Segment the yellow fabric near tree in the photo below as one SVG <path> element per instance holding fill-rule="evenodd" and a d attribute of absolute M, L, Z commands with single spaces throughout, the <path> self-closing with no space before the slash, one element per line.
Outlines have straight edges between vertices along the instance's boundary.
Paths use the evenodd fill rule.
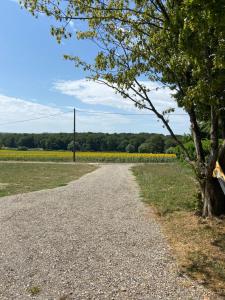
<path fill-rule="evenodd" d="M 216 166 L 213 172 L 213 177 L 222 179 L 225 183 L 225 174 L 224 174 L 222 169 L 218 161 L 216 162 Z"/>

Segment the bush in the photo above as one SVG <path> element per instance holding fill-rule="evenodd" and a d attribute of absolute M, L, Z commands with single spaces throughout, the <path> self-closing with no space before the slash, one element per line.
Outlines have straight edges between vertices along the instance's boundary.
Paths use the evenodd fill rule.
<path fill-rule="evenodd" d="M 20 146 L 16 149 L 19 151 L 27 151 L 29 149 L 25 146 Z"/>
<path fill-rule="evenodd" d="M 152 153 L 164 153 L 165 143 L 164 138 L 160 135 L 153 135 L 148 139 L 147 138 L 146 143 L 150 145 L 150 147 L 149 152 Z"/>
<path fill-rule="evenodd" d="M 67 149 L 67 150 L 72 151 L 73 151 L 73 146 L 74 148 L 73 141 L 72 141 L 68 144 Z M 77 142 L 75 142 L 75 151 L 79 151 L 80 149 L 80 144 Z"/>
<path fill-rule="evenodd" d="M 179 145 L 178 145 L 174 147 L 169 147 L 171 148 L 167 149 L 166 153 L 169 154 L 176 154 L 177 158 L 183 160 L 185 159 L 185 155 L 184 155 L 183 151 Z M 184 147 L 187 149 L 191 159 L 194 160 L 195 158 L 195 149 L 193 141 L 190 141 L 186 143 L 185 142 Z"/>
<path fill-rule="evenodd" d="M 126 148 L 126 152 L 130 153 L 134 153 L 135 151 L 135 146 L 131 144 L 128 144 Z"/>
<path fill-rule="evenodd" d="M 138 152 L 141 153 L 151 153 L 151 149 L 152 149 L 151 145 L 148 143 L 142 143 L 138 148 Z"/>
<path fill-rule="evenodd" d="M 176 154 L 179 159 L 184 159 L 184 155 L 179 145 L 174 147 L 169 147 L 171 148 L 167 149 L 166 153 L 171 154 Z M 186 149 L 187 149 L 190 155 L 191 159 L 195 159 L 196 157 L 196 155 L 194 143 L 192 140 L 187 142 L 184 145 Z M 203 141 L 202 139 L 202 144 L 204 153 L 207 159 L 210 153 L 210 140 L 204 139 Z M 222 143 L 221 139 L 220 141 L 220 145 Z"/>

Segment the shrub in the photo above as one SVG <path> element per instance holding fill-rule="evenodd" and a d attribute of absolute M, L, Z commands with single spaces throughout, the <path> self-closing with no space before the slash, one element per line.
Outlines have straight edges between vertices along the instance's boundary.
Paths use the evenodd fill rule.
<path fill-rule="evenodd" d="M 27 151 L 29 149 L 25 146 L 20 146 L 16 149 L 19 151 Z"/>
<path fill-rule="evenodd" d="M 73 141 L 72 141 L 68 144 L 67 149 L 67 150 L 72 151 L 73 151 L 73 147 L 74 147 Z M 80 149 L 80 144 L 77 142 L 75 142 L 75 151 L 81 150 Z"/>
<path fill-rule="evenodd" d="M 128 144 L 126 148 L 126 152 L 130 153 L 134 153 L 135 152 L 135 148 L 134 145 L 130 144 Z"/>
<path fill-rule="evenodd" d="M 142 143 L 138 148 L 138 152 L 141 153 L 151 153 L 151 145 L 148 143 Z"/>
<path fill-rule="evenodd" d="M 184 156 L 182 151 L 179 145 L 174 147 L 169 147 L 171 148 L 167 149 L 166 153 L 171 154 L 176 154 L 176 156 L 180 159 L 184 159 Z M 194 142 L 191 140 L 184 144 L 185 148 L 187 149 L 191 158 L 191 159 L 195 159 L 196 157 Z M 202 139 L 202 144 L 205 156 L 208 157 L 210 153 L 210 140 L 204 139 L 203 141 Z M 222 143 L 221 139 L 220 142 L 221 143 Z"/>

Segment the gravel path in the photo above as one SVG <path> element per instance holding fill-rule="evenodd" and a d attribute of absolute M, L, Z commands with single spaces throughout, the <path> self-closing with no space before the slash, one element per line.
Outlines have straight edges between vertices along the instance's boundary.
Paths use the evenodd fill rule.
<path fill-rule="evenodd" d="M 0 198 L 0 300 L 8 299 L 23 300 L 34 298 L 39 299 L 61 299 L 130 299 L 204 299 L 204 289 L 197 286 L 187 279 L 179 277 L 176 266 L 158 224 L 149 217 L 148 210 L 140 200 L 137 186 L 127 164 L 107 164 L 64 187 L 25 194 Z M 30 292 L 37 293 L 31 297 Z"/>

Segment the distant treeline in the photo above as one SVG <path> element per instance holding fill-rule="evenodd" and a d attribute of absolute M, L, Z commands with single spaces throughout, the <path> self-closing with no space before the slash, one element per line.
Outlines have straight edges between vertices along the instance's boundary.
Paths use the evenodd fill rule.
<path fill-rule="evenodd" d="M 171 137 L 160 134 L 138 133 L 140 134 L 124 133 L 116 133 L 112 134 L 104 133 L 93 133 L 89 132 L 87 133 L 76 133 L 76 150 L 83 151 L 114 151 L 129 152 L 162 153 L 166 152 L 167 149 L 176 145 Z M 73 135 L 69 133 L 52 133 L 32 134 L 4 133 L 0 133 L 0 147 L 24 149 L 24 150 L 28 149 L 39 148 L 46 150 L 73 150 Z"/>

